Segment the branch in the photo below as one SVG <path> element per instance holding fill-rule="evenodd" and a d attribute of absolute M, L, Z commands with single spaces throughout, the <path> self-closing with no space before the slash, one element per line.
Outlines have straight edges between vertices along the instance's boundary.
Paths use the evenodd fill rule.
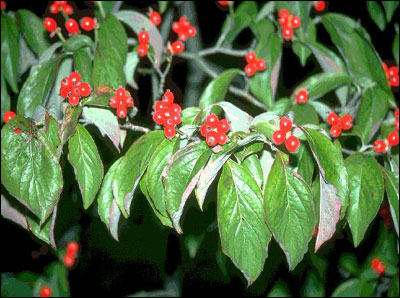
<path fill-rule="evenodd" d="M 131 123 L 125 123 L 127 124 L 120 125 L 120 128 L 126 129 L 139 132 L 145 133 L 149 133 L 151 130 L 147 128 L 141 126 L 135 125 L 134 125 Z"/>

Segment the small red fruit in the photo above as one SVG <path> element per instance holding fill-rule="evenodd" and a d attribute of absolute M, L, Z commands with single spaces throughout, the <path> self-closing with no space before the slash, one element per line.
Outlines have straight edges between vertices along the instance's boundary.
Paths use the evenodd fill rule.
<path fill-rule="evenodd" d="M 299 17 L 295 16 L 293 18 L 292 16 L 291 22 L 291 26 L 296 29 L 300 27 L 301 25 L 301 21 Z"/>
<path fill-rule="evenodd" d="M 78 86 L 80 90 L 80 94 L 82 97 L 86 97 L 90 95 L 91 93 L 91 88 L 89 84 L 85 82 L 83 82 L 78 85 Z"/>
<path fill-rule="evenodd" d="M 53 18 L 47 17 L 46 19 L 45 17 L 43 24 L 46 30 L 51 33 L 55 31 L 56 31 L 57 27 L 57 23 L 56 22 Z"/>
<path fill-rule="evenodd" d="M 250 64 L 257 61 L 257 57 L 255 53 L 253 52 L 255 51 L 252 51 L 248 52 L 245 56 L 246 61 L 249 65 Z"/>
<path fill-rule="evenodd" d="M 395 111 L 394 115 L 396 119 L 397 118 L 398 120 L 399 116 L 399 109 L 398 107 Z"/>
<path fill-rule="evenodd" d="M 178 36 L 178 37 L 181 41 L 185 41 L 187 40 L 189 36 L 184 32 L 180 32 Z"/>
<path fill-rule="evenodd" d="M 5 9 L 6 3 L 5 1 L 1 1 L 1 11 L 3 11 Z"/>
<path fill-rule="evenodd" d="M 126 107 L 122 106 L 118 106 L 117 109 L 117 116 L 122 119 L 125 118 L 126 118 L 127 114 L 127 110 Z"/>
<path fill-rule="evenodd" d="M 398 76 L 399 74 L 398 67 L 394 66 L 392 68 L 391 66 L 388 70 L 389 75 L 392 76 Z"/>
<path fill-rule="evenodd" d="M 308 101 L 308 90 L 305 88 L 301 88 L 303 89 L 300 89 L 296 95 L 296 102 L 299 104 L 306 104 Z"/>
<path fill-rule="evenodd" d="M 326 6 L 326 1 L 314 1 L 314 7 L 316 11 L 321 12 L 325 10 Z"/>
<path fill-rule="evenodd" d="M 340 125 L 343 130 L 348 130 L 352 128 L 353 124 L 352 125 L 353 117 L 351 115 L 347 114 L 346 114 L 340 118 Z"/>
<path fill-rule="evenodd" d="M 81 28 L 85 31 L 89 31 L 93 30 L 97 22 L 96 21 L 96 20 L 90 17 L 83 17 L 80 22 L 80 24 Z"/>
<path fill-rule="evenodd" d="M 293 32 L 292 28 L 291 28 L 287 26 L 286 26 L 282 28 L 282 35 L 284 39 L 288 40 L 292 38 L 293 36 Z"/>
<path fill-rule="evenodd" d="M 339 119 L 338 115 L 334 112 L 330 112 L 332 113 L 328 114 L 327 118 L 327 122 L 331 125 L 336 125 L 338 123 Z"/>
<path fill-rule="evenodd" d="M 144 31 L 139 32 L 138 36 L 138 40 L 140 45 L 147 45 L 149 42 L 149 38 L 150 38 L 148 33 L 147 32 L 143 30 Z"/>
<path fill-rule="evenodd" d="M 386 269 L 386 267 L 384 263 L 377 258 L 374 258 L 371 262 L 371 266 L 377 274 L 381 275 L 381 274 L 385 273 Z"/>
<path fill-rule="evenodd" d="M 59 6 L 57 4 L 53 3 L 52 5 L 51 3 L 49 10 L 51 14 L 55 14 L 59 13 Z"/>
<path fill-rule="evenodd" d="M 12 119 L 15 117 L 16 117 L 16 113 L 12 111 L 9 111 L 5 112 L 5 113 L 3 117 L 4 122 L 7 123 Z"/>
<path fill-rule="evenodd" d="M 257 70 L 260 71 L 264 71 L 266 68 L 266 63 L 264 59 L 258 59 L 256 63 Z"/>
<path fill-rule="evenodd" d="M 227 137 L 225 133 L 218 133 L 217 140 L 218 144 L 221 145 L 225 145 L 227 141 Z"/>
<path fill-rule="evenodd" d="M 284 18 L 288 18 L 290 15 L 289 11 L 286 9 L 281 9 L 279 12 L 279 17 Z"/>
<path fill-rule="evenodd" d="M 177 104 L 173 104 L 171 107 L 173 113 L 175 114 L 179 114 L 181 111 L 181 107 Z"/>
<path fill-rule="evenodd" d="M 283 27 L 287 26 L 288 24 L 288 19 L 289 18 L 285 17 L 286 18 L 282 17 L 278 19 L 279 24 Z"/>
<path fill-rule="evenodd" d="M 161 15 L 156 11 L 152 11 L 149 16 L 150 21 L 156 26 L 159 26 L 161 24 L 162 20 Z"/>
<path fill-rule="evenodd" d="M 211 130 L 211 127 L 209 125 L 205 124 L 203 124 L 200 128 L 200 134 L 204 137 L 206 137 L 207 133 Z"/>
<path fill-rule="evenodd" d="M 143 45 L 139 45 L 137 49 L 137 52 L 140 57 L 143 57 L 147 55 L 148 51 L 148 44 L 141 44 Z"/>
<path fill-rule="evenodd" d="M 132 107 L 134 106 L 134 102 L 132 97 L 128 97 L 127 99 L 126 97 L 126 106 L 127 108 Z"/>
<path fill-rule="evenodd" d="M 286 117 L 282 117 L 280 120 L 279 124 L 280 130 L 284 133 L 285 133 L 289 132 L 292 128 L 293 125 L 291 120 L 290 119 Z"/>
<path fill-rule="evenodd" d="M 76 95 L 73 95 L 73 94 L 69 96 L 68 101 L 72 106 L 76 106 L 78 105 L 80 101 L 80 97 Z"/>
<path fill-rule="evenodd" d="M 115 108 L 117 108 L 118 104 L 118 102 L 116 98 L 115 97 L 111 97 L 110 100 L 109 105 L 110 103 L 110 107 Z"/>
<path fill-rule="evenodd" d="M 300 142 L 298 138 L 295 136 L 291 136 L 285 141 L 285 145 L 288 151 L 292 152 L 296 152 L 300 146 Z"/>
<path fill-rule="evenodd" d="M 70 91 L 73 84 L 72 83 L 69 78 L 65 77 L 67 78 L 63 78 L 61 82 L 61 87 L 67 91 Z"/>
<path fill-rule="evenodd" d="M 51 288 L 47 286 L 43 286 L 40 291 L 40 297 L 51 297 L 52 292 Z"/>
<path fill-rule="evenodd" d="M 68 268 L 69 268 L 73 267 L 75 263 L 75 259 L 74 256 L 68 254 L 66 255 L 65 256 L 63 260 L 64 265 Z"/>
<path fill-rule="evenodd" d="M 387 145 L 385 141 L 381 140 L 378 140 L 374 142 L 373 148 L 375 152 L 380 153 L 381 153 L 387 150 Z"/>
<path fill-rule="evenodd" d="M 219 124 L 219 120 L 217 116 L 215 114 L 211 114 L 207 116 L 206 121 L 207 125 L 208 125 L 212 128 L 217 128 L 218 124 Z"/>
<path fill-rule="evenodd" d="M 171 106 L 174 102 L 174 96 L 173 92 L 172 92 L 169 90 L 167 90 L 164 94 L 162 98 L 162 100 L 166 105 Z"/>
<path fill-rule="evenodd" d="M 73 13 L 73 9 L 71 5 L 65 5 L 63 6 L 62 7 L 62 8 L 64 11 L 66 15 L 71 15 Z"/>
<path fill-rule="evenodd" d="M 390 79 L 390 85 L 393 87 L 398 87 L 399 85 L 399 77 L 398 75 L 396 76 L 391 76 Z"/>
<path fill-rule="evenodd" d="M 277 131 L 275 131 L 272 136 L 272 139 L 275 144 L 279 146 L 280 145 L 284 143 L 286 138 L 286 137 L 285 133 L 279 130 Z"/>
<path fill-rule="evenodd" d="M 72 87 L 71 92 L 71 94 L 77 96 L 81 96 L 81 89 L 77 83 L 76 85 Z"/>
<path fill-rule="evenodd" d="M 176 42 L 172 43 L 171 47 L 173 55 L 174 54 L 179 54 L 183 52 L 184 50 L 184 46 L 182 42 L 180 41 L 174 41 Z"/>
<path fill-rule="evenodd" d="M 72 255 L 74 255 L 78 253 L 79 251 L 79 244 L 77 242 L 73 241 L 72 241 L 67 244 L 67 254 Z"/>
<path fill-rule="evenodd" d="M 225 119 L 223 119 L 219 121 L 217 131 L 218 129 L 218 132 L 226 133 L 229 132 L 230 128 L 230 126 L 227 120 Z"/>
<path fill-rule="evenodd" d="M 79 72 L 75 71 L 70 74 L 69 79 L 72 84 L 73 85 L 79 83 L 81 80 L 81 74 L 80 76 Z"/>
<path fill-rule="evenodd" d="M 155 112 L 153 115 L 153 119 L 155 123 L 159 125 L 163 125 L 164 121 L 164 119 L 161 112 Z"/>
<path fill-rule="evenodd" d="M 66 98 L 70 96 L 70 91 L 68 91 L 65 89 L 61 87 L 59 93 L 61 97 Z"/>
<path fill-rule="evenodd" d="M 210 133 L 209 131 L 206 137 L 206 142 L 209 147 L 215 147 L 213 146 L 217 145 L 218 141 L 218 133 L 214 131 L 210 131 Z"/>
<path fill-rule="evenodd" d="M 387 140 L 389 144 L 389 145 L 393 147 L 398 145 L 399 143 L 399 133 L 396 131 L 392 131 L 394 132 L 391 132 L 388 136 Z"/>
<path fill-rule="evenodd" d="M 175 131 L 175 127 L 164 127 L 164 134 L 166 138 L 170 139 L 174 138 L 176 133 Z"/>
<path fill-rule="evenodd" d="M 331 135 L 335 138 L 337 138 L 341 135 L 342 131 L 342 129 L 339 124 L 338 126 L 337 124 L 335 125 L 333 125 L 330 130 Z"/>
<path fill-rule="evenodd" d="M 233 1 L 217 1 L 218 4 L 224 6 L 228 5 Z"/>
<path fill-rule="evenodd" d="M 246 75 L 250 77 L 254 75 L 257 69 L 256 63 L 250 63 L 252 64 L 247 64 L 245 67 L 244 72 L 245 70 Z"/>
<path fill-rule="evenodd" d="M 76 20 L 71 18 L 70 18 L 66 21 L 65 26 L 66 30 L 71 34 L 78 34 L 79 30 L 79 26 Z"/>
<path fill-rule="evenodd" d="M 187 33 L 189 37 L 193 37 L 196 36 L 197 32 L 196 28 L 192 26 L 191 26 L 187 29 Z"/>

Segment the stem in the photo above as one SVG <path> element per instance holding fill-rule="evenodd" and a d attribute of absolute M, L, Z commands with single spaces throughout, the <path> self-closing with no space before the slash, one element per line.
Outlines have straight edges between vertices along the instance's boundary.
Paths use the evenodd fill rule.
<path fill-rule="evenodd" d="M 102 1 L 96 1 L 96 3 L 100 11 L 100 13 L 103 19 L 107 18 L 106 17 L 106 13 L 103 6 Z"/>
<path fill-rule="evenodd" d="M 172 62 L 172 56 L 171 56 L 167 58 L 168 63 L 163 73 L 161 74 L 160 78 L 159 95 L 158 93 L 159 97 L 162 93 L 164 88 L 166 78 L 170 70 Z"/>
<path fill-rule="evenodd" d="M 131 123 L 125 123 L 127 124 L 120 125 L 120 127 L 126 129 L 139 132 L 145 133 L 145 134 L 150 132 L 151 130 L 147 128 L 141 126 L 135 125 L 134 125 Z"/>
<path fill-rule="evenodd" d="M 56 34 L 62 42 L 63 43 L 67 42 L 66 41 L 61 32 L 61 30 L 59 30 L 59 27 L 56 31 Z"/>

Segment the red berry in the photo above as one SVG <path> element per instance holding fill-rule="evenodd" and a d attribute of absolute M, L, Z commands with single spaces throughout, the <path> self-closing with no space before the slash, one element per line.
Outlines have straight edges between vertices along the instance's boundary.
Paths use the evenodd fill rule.
<path fill-rule="evenodd" d="M 228 5 L 233 1 L 217 1 L 218 4 L 224 6 Z"/>
<path fill-rule="evenodd" d="M 72 106 L 77 106 L 79 104 L 80 98 L 79 96 L 75 95 L 74 96 L 73 94 L 69 96 L 68 101 Z"/>
<path fill-rule="evenodd" d="M 85 31 L 89 31 L 93 30 L 96 24 L 96 20 L 90 17 L 83 17 L 80 21 L 80 25 L 83 30 Z"/>
<path fill-rule="evenodd" d="M 172 117 L 173 122 L 175 125 L 179 125 L 181 122 L 181 116 L 178 114 L 174 113 Z"/>
<path fill-rule="evenodd" d="M 384 218 L 388 216 L 389 216 L 390 212 L 389 206 L 386 202 L 386 204 L 382 204 L 381 208 L 379 210 L 379 215 Z"/>
<path fill-rule="evenodd" d="M 399 75 L 398 68 L 399 67 L 394 66 L 392 68 L 391 66 L 388 70 L 389 75 L 392 76 L 397 76 Z"/>
<path fill-rule="evenodd" d="M 6 3 L 5 1 L 1 1 L 1 11 L 3 11 L 5 9 Z"/>
<path fill-rule="evenodd" d="M 219 119 L 218 118 L 215 114 L 211 114 L 206 117 L 206 121 L 207 125 L 208 125 L 212 128 L 217 128 L 219 123 Z"/>
<path fill-rule="evenodd" d="M 291 120 L 286 117 L 282 117 L 280 120 L 279 124 L 280 130 L 284 133 L 285 133 L 289 132 L 292 128 L 293 125 Z"/>
<path fill-rule="evenodd" d="M 172 26 L 172 30 L 176 33 L 178 33 L 181 29 L 181 27 L 179 23 L 178 22 L 174 22 Z"/>
<path fill-rule="evenodd" d="M 180 27 L 186 28 L 190 26 L 190 22 L 188 21 L 186 16 L 182 16 L 181 18 L 180 16 L 179 23 L 182 26 Z"/>
<path fill-rule="evenodd" d="M 384 263 L 377 258 L 374 258 L 371 263 L 371 267 L 375 270 L 376 273 L 380 275 L 384 273 L 386 271 L 386 267 Z"/>
<path fill-rule="evenodd" d="M 285 145 L 288 151 L 292 152 L 296 152 L 300 146 L 300 142 L 298 138 L 295 136 L 291 136 L 285 141 Z"/>
<path fill-rule="evenodd" d="M 206 136 L 206 142 L 209 147 L 215 147 L 213 146 L 217 145 L 218 141 L 218 133 L 214 131 L 210 131 Z"/>
<path fill-rule="evenodd" d="M 337 138 L 341 135 L 342 131 L 342 129 L 340 125 L 333 125 L 331 129 L 330 130 L 331 135 L 335 138 Z"/>
<path fill-rule="evenodd" d="M 70 96 L 70 91 L 68 91 L 61 87 L 59 93 L 61 97 L 66 98 Z"/>
<path fill-rule="evenodd" d="M 72 241 L 67 244 L 67 254 L 72 255 L 74 255 L 78 253 L 79 251 L 79 244 L 77 242 L 73 241 Z"/>
<path fill-rule="evenodd" d="M 117 109 L 117 116 L 122 119 L 125 118 L 126 118 L 127 114 L 127 110 L 126 107 L 122 106 L 118 106 Z"/>
<path fill-rule="evenodd" d="M 245 56 L 246 62 L 249 64 L 253 63 L 257 61 L 257 57 L 255 53 L 253 52 L 255 51 L 252 51 L 248 52 Z"/>
<path fill-rule="evenodd" d="M 78 84 L 74 86 L 73 86 L 71 90 L 71 94 L 77 96 L 81 96 L 81 89 Z"/>
<path fill-rule="evenodd" d="M 334 112 L 330 112 L 332 113 L 328 114 L 327 118 L 327 122 L 331 125 L 336 125 L 338 123 L 339 119 L 338 115 Z"/>
<path fill-rule="evenodd" d="M 387 146 L 386 142 L 381 140 L 377 140 L 376 142 L 375 140 L 373 147 L 375 152 L 380 153 L 381 153 L 387 150 Z"/>
<path fill-rule="evenodd" d="M 393 124 L 395 128 L 396 131 L 399 131 L 399 119 L 395 119 L 395 120 Z"/>
<path fill-rule="evenodd" d="M 71 18 L 70 18 L 66 21 L 65 26 L 66 30 L 71 34 L 78 34 L 79 30 L 79 26 L 76 20 Z"/>
<path fill-rule="evenodd" d="M 174 41 L 176 42 L 172 43 L 171 47 L 172 49 L 172 53 L 174 54 L 178 54 L 183 52 L 184 50 L 184 46 L 182 42 L 180 41 Z"/>
<path fill-rule="evenodd" d="M 382 66 L 386 74 L 387 73 L 388 75 L 388 69 L 389 69 L 387 64 L 384 62 L 382 62 Z"/>
<path fill-rule="evenodd" d="M 280 145 L 284 143 L 286 138 L 286 137 L 285 133 L 279 130 L 277 131 L 275 131 L 272 136 L 272 139 L 275 144 L 279 146 Z"/>
<path fill-rule="evenodd" d="M 137 52 L 140 57 L 143 57 L 147 55 L 148 51 L 148 44 L 141 44 L 143 45 L 139 45 L 137 49 Z"/>
<path fill-rule="evenodd" d="M 227 141 L 227 137 L 225 133 L 218 133 L 217 140 L 218 144 L 221 145 L 225 145 Z"/>
<path fill-rule="evenodd" d="M 283 27 L 284 27 L 288 25 L 288 18 L 286 17 L 282 17 L 278 19 L 279 24 Z"/>
<path fill-rule="evenodd" d="M 295 28 L 295 29 L 300 27 L 301 25 L 301 21 L 299 17 L 295 16 L 291 18 L 291 22 L 290 22 L 292 27 Z"/>
<path fill-rule="evenodd" d="M 164 127 L 164 134 L 166 138 L 170 139 L 174 138 L 176 133 L 175 131 L 175 127 Z"/>
<path fill-rule="evenodd" d="M 257 69 L 256 64 L 257 63 L 250 63 L 252 64 L 247 64 L 245 67 L 244 72 L 245 70 L 246 75 L 250 77 L 254 75 Z"/>
<path fill-rule="evenodd" d="M 164 94 L 162 98 L 162 100 L 167 106 L 171 106 L 173 104 L 174 100 L 174 96 L 173 92 L 172 92 L 169 90 L 167 90 Z"/>
<path fill-rule="evenodd" d="M 159 26 L 161 24 L 162 20 L 161 15 L 156 11 L 154 11 L 150 13 L 149 18 L 152 23 L 156 26 Z"/>
<path fill-rule="evenodd" d="M 63 6 L 62 7 L 62 8 L 64 11 L 66 15 L 71 15 L 73 13 L 73 9 L 71 5 L 65 5 Z"/>
<path fill-rule="evenodd" d="M 191 26 L 187 29 L 187 33 L 189 37 L 193 37 L 196 36 L 197 32 L 196 28 L 192 26 Z"/>
<path fill-rule="evenodd" d="M 289 11 L 286 9 L 281 9 L 279 12 L 279 17 L 284 18 L 288 18 L 290 15 Z"/>
<path fill-rule="evenodd" d="M 293 36 L 293 32 L 292 28 L 291 28 L 287 26 L 286 26 L 282 28 L 282 35 L 284 39 L 288 39 L 287 40 L 292 38 Z"/>
<path fill-rule="evenodd" d="M 110 100 L 109 105 L 110 103 L 110 107 L 115 108 L 117 108 L 118 105 L 118 101 L 115 97 L 111 97 Z"/>
<path fill-rule="evenodd" d="M 388 136 L 387 140 L 389 144 L 389 145 L 393 147 L 398 145 L 399 143 L 399 133 L 396 131 L 392 131 L 394 132 L 391 132 Z"/>
<path fill-rule="evenodd" d="M 396 119 L 397 118 L 398 120 L 399 116 L 399 109 L 398 107 L 395 111 L 394 115 Z"/>
<path fill-rule="evenodd" d="M 162 113 L 163 112 L 158 112 L 160 111 L 156 112 L 153 115 L 153 119 L 155 123 L 159 125 L 163 125 L 164 121 L 164 119 Z"/>
<path fill-rule="evenodd" d="M 83 82 L 78 85 L 78 86 L 80 90 L 80 94 L 82 97 L 86 97 L 90 95 L 91 93 L 91 88 L 89 84 L 85 82 Z"/>
<path fill-rule="evenodd" d="M 63 78 L 61 82 L 61 86 L 64 90 L 69 91 L 70 91 L 73 84 L 72 83 L 69 78 L 65 77 L 67 78 Z"/>
<path fill-rule="evenodd" d="M 230 126 L 227 120 L 225 119 L 221 119 L 223 120 L 220 120 L 218 124 L 217 131 L 221 133 L 225 133 L 225 135 L 228 131 L 229 133 L 230 127 Z"/>
<path fill-rule="evenodd" d="M 390 86 L 394 87 L 398 87 L 399 85 L 399 76 L 397 75 L 398 76 L 394 76 L 390 77 Z"/>
<path fill-rule="evenodd" d="M 139 32 L 138 36 L 138 40 L 140 45 L 147 45 L 149 42 L 149 38 L 150 38 L 148 33 L 147 32 L 143 30 L 144 31 Z"/>
<path fill-rule="evenodd" d="M 16 117 L 16 113 L 12 111 L 9 111 L 5 112 L 5 113 L 3 117 L 4 122 L 7 123 L 12 119 L 15 117 Z"/>
<path fill-rule="evenodd" d="M 256 63 L 257 70 L 260 71 L 264 71 L 266 68 L 266 63 L 264 59 L 258 59 Z"/>
<path fill-rule="evenodd" d="M 299 104 L 306 104 L 308 101 L 308 90 L 305 88 L 301 88 L 303 89 L 300 89 L 296 95 L 296 102 Z"/>
<path fill-rule="evenodd" d="M 181 41 L 185 41 L 187 40 L 189 36 L 185 33 L 184 32 L 180 32 L 178 36 L 178 37 Z"/>
<path fill-rule="evenodd" d="M 351 115 L 347 114 L 340 118 L 340 125 L 343 130 L 347 130 L 351 129 L 353 125 L 352 123 L 353 119 Z"/>
<path fill-rule="evenodd" d="M 128 97 L 126 100 L 126 107 L 129 108 L 134 106 L 134 102 L 132 97 Z"/>
<path fill-rule="evenodd" d="M 321 12 L 325 10 L 326 6 L 326 1 L 314 1 L 314 7 L 316 11 Z"/>
<path fill-rule="evenodd" d="M 80 76 L 79 72 L 75 71 L 70 74 L 69 79 L 72 85 L 79 83 L 81 80 L 81 74 Z"/>
<path fill-rule="evenodd" d="M 53 18 L 47 17 L 46 19 L 45 17 L 43 24 L 46 30 L 51 33 L 55 31 L 57 28 L 57 24 L 55 20 Z"/>
<path fill-rule="evenodd" d="M 68 254 L 66 255 L 65 256 L 63 260 L 64 265 L 68 268 L 69 268 L 73 267 L 75 263 L 75 259 L 74 256 Z"/>
<path fill-rule="evenodd" d="M 169 127 L 175 127 L 174 119 L 171 117 L 169 117 L 165 119 L 163 124 L 164 126 L 164 128 Z"/>
<path fill-rule="evenodd" d="M 12 132 L 15 134 L 20 134 L 21 130 L 18 128 L 17 128 Z"/>
<path fill-rule="evenodd" d="M 166 119 L 171 118 L 173 115 L 172 110 L 169 108 L 167 108 L 163 110 L 162 113 L 163 118 Z"/>
<path fill-rule="evenodd" d="M 115 92 L 115 96 L 117 99 L 118 100 L 125 99 L 126 97 L 126 90 L 124 88 L 120 87 L 118 88 L 117 88 Z"/>
<path fill-rule="evenodd" d="M 53 3 L 52 5 L 51 3 L 49 10 L 51 14 L 55 14 L 59 13 L 59 6 L 57 4 Z"/>
<path fill-rule="evenodd" d="M 43 286 L 40 291 L 40 297 L 51 297 L 52 292 L 51 288 L 47 286 Z"/>
<path fill-rule="evenodd" d="M 206 136 L 211 129 L 211 127 L 209 125 L 205 124 L 203 124 L 200 129 L 200 133 L 203 137 L 207 137 Z"/>
<path fill-rule="evenodd" d="M 158 112 L 156 111 L 161 111 L 162 109 L 167 108 L 167 105 L 162 101 L 157 101 L 155 104 L 155 111 Z"/>
<path fill-rule="evenodd" d="M 181 107 L 177 104 L 173 104 L 171 107 L 173 113 L 175 114 L 179 114 L 181 111 Z"/>

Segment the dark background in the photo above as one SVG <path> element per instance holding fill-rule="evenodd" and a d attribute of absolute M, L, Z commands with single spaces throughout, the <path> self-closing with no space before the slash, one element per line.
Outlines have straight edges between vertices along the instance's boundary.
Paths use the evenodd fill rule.
<path fill-rule="evenodd" d="M 67 230 L 80 231 L 80 241 L 82 249 L 78 265 L 69 274 L 69 281 L 72 295 L 103 295 L 124 296 L 143 290 L 149 291 L 163 288 L 165 279 L 177 271 L 184 295 L 207 295 L 211 293 L 233 296 L 257 296 L 265 294 L 278 280 L 285 280 L 293 294 L 299 293 L 306 273 L 310 270 L 309 255 L 293 272 L 289 273 L 284 255 L 275 243 L 271 244 L 264 271 L 254 285 L 247 289 L 245 279 L 229 260 L 222 258 L 222 262 L 226 265 L 227 275 L 222 272 L 216 261 L 216 253 L 220 248 L 220 242 L 215 225 L 215 201 L 209 199 L 204 213 L 199 212 L 193 199 L 182 217 L 185 234 L 178 237 L 176 233 L 161 226 L 143 196 L 138 194 L 133 206 L 131 218 L 122 225 L 119 243 L 115 242 L 109 235 L 105 227 L 96 215 L 95 206 L 85 212 L 82 207 L 80 197 L 76 195 L 79 191 L 71 175 L 66 174 L 65 188 L 57 220 L 56 239 L 60 238 Z M 2 272 L 18 273 L 26 270 L 42 273 L 44 267 L 58 257 L 51 251 L 38 257 L 36 252 L 41 250 L 41 244 L 25 231 L 2 218 L 3 239 Z M 381 32 L 368 15 L 365 2 L 347 1 L 331 1 L 327 10 L 343 13 L 359 20 L 371 36 L 373 43 L 383 60 L 393 61 L 392 44 L 395 31 L 392 23 L 388 25 L 385 31 Z M 372 247 L 377 236 L 380 217 L 372 225 L 364 242 L 356 250 L 348 240 L 351 236 L 338 235 L 336 239 L 319 253 L 329 258 L 328 276 L 326 284 L 326 293 L 330 294 L 342 280 L 337 268 L 338 256 L 344 252 L 355 253 L 361 263 Z M 212 46 L 218 36 L 227 11 L 218 7 L 214 1 L 197 1 L 199 28 L 205 45 Z M 289 94 L 294 85 L 316 70 L 315 65 L 311 60 L 303 69 L 290 47 L 285 47 L 283 55 L 280 92 L 282 96 Z M 165 87 L 183 93 L 186 83 L 187 64 L 182 60 L 177 59 Z M 151 96 L 150 77 L 143 76 L 138 79 L 140 89 L 135 96 L 142 118 L 149 118 L 149 100 Z M 15 11 L 22 8 L 31 10 L 41 17 L 49 16 L 48 3 L 43 1 L 28 2 L 7 1 L 7 10 Z M 206 232 L 195 260 L 190 258 L 183 244 L 187 235 L 200 235 Z M 74 17 L 79 20 L 83 15 L 93 15 L 93 5 L 85 2 L 73 4 L 75 12 Z M 143 13 L 147 13 L 149 5 L 157 9 L 156 1 L 136 1 L 128 8 L 133 8 Z M 250 40 L 250 31 L 243 31 L 237 40 L 236 48 L 247 48 Z M 318 25 L 318 39 L 321 43 L 332 45 L 329 37 L 322 27 Z M 108 156 L 106 151 L 102 157 L 105 163 L 110 162 L 113 156 Z M 244 62 L 238 59 L 239 66 L 244 67 Z M 393 19 L 398 21 L 398 10 Z M 210 193 L 209 198 L 215 198 L 215 194 Z M 99 146 L 103 140 L 97 139 Z"/>

